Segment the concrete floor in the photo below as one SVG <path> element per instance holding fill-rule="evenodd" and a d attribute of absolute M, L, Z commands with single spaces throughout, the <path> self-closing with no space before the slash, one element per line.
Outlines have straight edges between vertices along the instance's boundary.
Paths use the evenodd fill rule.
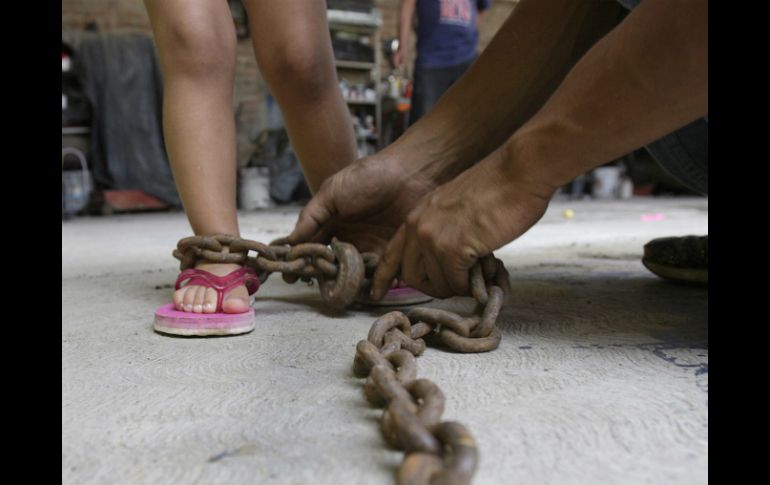
<path fill-rule="evenodd" d="M 378 311 L 358 309 L 340 316 L 326 312 L 315 287 L 288 284 L 273 276 L 257 295 L 258 329 L 246 336 L 211 339 L 169 338 L 152 332 L 153 311 L 169 300 L 178 268 L 170 253 L 177 240 L 190 232 L 183 214 L 164 213 L 78 219 L 62 223 L 62 483 L 267 483 L 390 484 L 403 454 L 385 448 L 376 423 L 381 411 L 369 408 L 362 395 L 361 382 L 350 374 L 355 345 L 367 332 Z M 641 199 L 626 201 L 554 202 L 542 221 L 521 239 L 496 252 L 512 274 L 513 302 L 498 319 L 504 336 L 498 351 L 475 355 L 452 354 L 430 348 L 418 361 L 418 376 L 432 378 L 447 395 L 445 419 L 461 421 L 471 429 L 482 456 L 475 484 L 708 483 L 708 290 L 665 283 L 646 271 L 640 263 L 643 244 L 652 237 L 708 233 L 707 199 Z M 241 215 L 243 235 L 266 242 L 291 230 L 298 209 L 278 209 Z M 458 298 L 432 304 L 471 311 L 471 300 Z M 642 222 L 641 215 L 663 213 L 664 220 Z M 567 207 L 576 213 L 571 220 L 562 215 Z"/>

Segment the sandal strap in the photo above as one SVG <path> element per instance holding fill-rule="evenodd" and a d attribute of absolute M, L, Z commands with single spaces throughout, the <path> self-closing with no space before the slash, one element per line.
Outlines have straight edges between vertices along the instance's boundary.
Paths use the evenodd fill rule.
<path fill-rule="evenodd" d="M 202 286 L 214 289 L 218 293 L 217 306 L 215 312 L 221 312 L 225 293 L 238 286 L 245 285 L 248 291 L 249 295 L 256 293 L 260 286 L 260 282 L 256 272 L 253 268 L 246 267 L 242 267 L 224 276 L 219 276 L 204 270 L 191 268 L 181 272 L 175 284 L 175 290 L 180 289 L 186 281 L 184 286 L 191 285 Z"/>

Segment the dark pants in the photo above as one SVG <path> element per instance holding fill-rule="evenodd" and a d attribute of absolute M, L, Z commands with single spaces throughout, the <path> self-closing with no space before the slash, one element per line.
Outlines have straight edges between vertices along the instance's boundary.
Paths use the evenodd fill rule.
<path fill-rule="evenodd" d="M 460 78 L 475 59 L 464 63 L 452 66 L 439 68 L 415 68 L 414 79 L 414 86 L 410 116 L 410 125 L 414 124 L 417 120 L 430 110 L 444 93 L 456 80 Z"/>
<path fill-rule="evenodd" d="M 708 194 L 708 123 L 707 118 L 701 118 L 670 134 L 646 146 L 647 150 L 664 169 L 690 189 L 703 194 Z"/>

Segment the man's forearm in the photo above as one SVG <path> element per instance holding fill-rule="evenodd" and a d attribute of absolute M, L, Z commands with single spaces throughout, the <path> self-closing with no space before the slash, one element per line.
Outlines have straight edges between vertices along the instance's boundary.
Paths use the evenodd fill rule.
<path fill-rule="evenodd" d="M 707 0 L 645 0 L 615 29 L 592 48 L 567 76 L 564 81 L 539 112 L 509 140 L 506 147 L 517 172 L 524 172 L 555 187 L 565 184 L 585 171 L 618 158 L 708 113 L 708 67 Z"/>
<path fill-rule="evenodd" d="M 416 0 L 402 0 L 399 16 L 399 49 L 401 52 L 404 63 L 406 63 L 408 55 L 410 39 L 415 9 Z"/>
<path fill-rule="evenodd" d="M 618 23 L 623 9 L 612 0 L 522 0 L 476 62 L 445 94 L 431 111 L 405 133 L 399 140 L 384 151 L 397 157 L 406 152 L 420 153 L 420 160 L 413 164 L 415 170 L 440 183 L 449 180 L 503 144 L 511 134 L 538 110 L 581 55 L 598 39 Z"/>

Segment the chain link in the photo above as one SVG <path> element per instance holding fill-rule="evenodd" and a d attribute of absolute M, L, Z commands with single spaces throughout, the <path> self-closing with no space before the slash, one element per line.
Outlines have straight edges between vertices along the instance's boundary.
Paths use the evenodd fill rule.
<path fill-rule="evenodd" d="M 502 262 L 490 254 L 476 262 L 470 273 L 470 290 L 478 305 L 474 316 L 463 316 L 443 309 L 419 307 L 407 312 L 393 311 L 378 318 L 371 327 L 367 339 L 358 342 L 353 363 L 354 376 L 365 378 L 364 395 L 373 406 L 382 407 L 381 429 L 385 442 L 407 453 L 396 475 L 397 483 L 403 485 L 452 484 L 469 484 L 478 465 L 478 450 L 470 431 L 460 423 L 440 420 L 444 410 L 445 398 L 439 387 L 428 379 L 418 379 L 416 358 L 425 351 L 427 343 L 442 344 L 450 349 L 465 353 L 487 352 L 498 348 L 502 336 L 496 322 L 505 299 L 510 294 L 509 275 Z M 184 271 L 200 261 L 242 264 L 256 269 L 263 283 L 271 273 L 281 273 L 284 280 L 290 283 L 317 280 L 322 299 L 332 308 L 340 310 L 350 306 L 362 291 L 368 291 L 379 259 L 375 253 L 359 253 L 353 245 L 333 239 L 330 246 L 308 242 L 290 247 L 282 238 L 269 245 L 225 235 L 190 237 L 180 240 L 174 253 Z"/>

